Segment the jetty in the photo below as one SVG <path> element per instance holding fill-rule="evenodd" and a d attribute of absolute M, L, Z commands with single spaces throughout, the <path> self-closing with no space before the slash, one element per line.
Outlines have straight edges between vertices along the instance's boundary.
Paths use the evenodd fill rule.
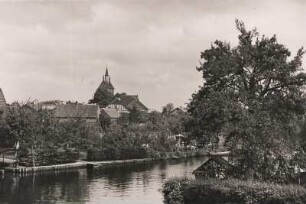
<path fill-rule="evenodd" d="M 144 159 L 138 159 L 122 160 L 102 161 L 79 161 L 74 163 L 70 163 L 53 165 L 44 166 L 28 167 L 23 166 L 13 167 L 6 167 L 2 170 L 0 170 L 0 174 L 4 175 L 4 172 L 12 173 L 16 174 L 35 173 L 50 171 L 59 171 L 73 169 L 87 168 L 92 169 L 107 167 L 122 165 L 125 165 L 134 163 L 138 163 L 151 162 L 155 160 L 151 158 L 146 158 Z"/>
<path fill-rule="evenodd" d="M 142 163 L 155 161 L 157 159 L 149 158 L 145 158 L 143 159 L 136 159 L 122 160 L 104 161 L 91 162 L 87 162 L 87 168 L 91 169 L 98 168 L 108 167 L 121 165 L 125 165 L 135 163 Z"/>
<path fill-rule="evenodd" d="M 4 168 L 4 171 L 12 173 L 30 173 L 46 171 L 55 171 L 71 169 L 80 168 L 86 168 L 87 166 L 87 162 L 85 161 L 79 161 L 79 162 L 63 164 L 52 165 L 46 166 L 28 167 L 21 166 L 15 167 L 8 167 Z"/>

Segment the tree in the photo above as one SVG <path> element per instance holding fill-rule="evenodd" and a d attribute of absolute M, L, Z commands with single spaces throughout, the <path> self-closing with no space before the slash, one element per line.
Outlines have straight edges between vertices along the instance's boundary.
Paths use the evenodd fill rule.
<path fill-rule="evenodd" d="M 110 104 L 110 103 L 114 98 L 114 96 L 109 92 L 105 89 L 98 88 L 95 93 L 93 99 L 89 100 L 89 104 L 97 104 L 101 107 L 105 107 Z"/>
<path fill-rule="evenodd" d="M 48 112 L 43 110 L 36 110 L 37 105 L 35 101 L 28 101 L 24 103 L 19 103 L 15 102 L 8 108 L 7 113 L 5 118 L 6 128 L 9 137 L 14 143 L 18 142 L 21 144 L 21 148 L 25 150 L 30 149 L 32 162 L 32 165 L 35 166 L 35 151 L 38 147 L 42 147 L 44 144 L 46 135 L 50 127 L 51 120 Z"/>
<path fill-rule="evenodd" d="M 4 132 L 6 135 L 5 140 L 11 149 L 16 142 L 19 142 L 20 146 L 20 153 L 17 157 L 26 165 L 30 165 L 35 166 L 45 164 L 43 165 L 71 162 L 76 159 L 78 155 L 78 151 L 87 150 L 94 142 L 99 140 L 98 137 L 97 130 L 92 126 L 88 126 L 84 120 L 73 120 L 65 122 L 61 122 L 53 116 L 53 112 L 45 110 L 39 109 L 35 101 L 30 101 L 23 103 L 16 102 L 8 107 L 4 121 L 0 123 L 0 137 Z"/>
<path fill-rule="evenodd" d="M 299 49 L 294 57 L 290 59 L 291 53 L 284 45 L 278 43 L 275 35 L 270 38 L 261 35 L 254 29 L 250 31 L 246 30 L 244 23 L 236 20 L 236 27 L 240 33 L 238 37 L 240 43 L 235 47 L 231 48 L 230 44 L 222 41 L 215 41 L 211 48 L 201 53 L 202 64 L 196 69 L 203 73 L 203 85 L 197 93 L 193 95 L 188 110 L 192 117 L 190 124 L 193 128 L 193 134 L 208 141 L 215 140 L 220 133 L 226 137 L 227 144 L 232 154 L 232 161 L 240 172 L 241 177 L 249 177 L 263 179 L 285 180 L 292 173 L 289 169 L 290 164 L 288 159 L 298 144 L 299 121 L 304 113 L 305 98 L 303 96 L 303 89 L 306 83 L 306 75 L 303 71 L 302 64 L 303 48 Z"/>
<path fill-rule="evenodd" d="M 11 148 L 13 147 L 15 142 L 17 142 L 14 139 L 9 136 L 9 128 L 6 123 L 5 118 L 0 116 L 0 142 L 1 140 L 0 144 L 0 148 Z"/>
<path fill-rule="evenodd" d="M 162 109 L 162 114 L 165 116 L 169 116 L 172 110 L 173 111 L 174 110 L 174 106 L 173 103 L 169 103 L 165 105 Z"/>
<path fill-rule="evenodd" d="M 186 113 L 184 112 L 173 115 L 171 114 L 166 117 L 164 117 L 162 121 L 164 126 L 168 128 L 171 132 L 173 134 L 181 134 L 187 132 L 186 127 L 186 125 L 189 119 L 189 115 Z"/>
<path fill-rule="evenodd" d="M 137 106 L 132 106 L 134 107 L 130 110 L 129 117 L 129 122 L 132 123 L 138 123 L 140 120 L 140 111 L 135 107 Z"/>
<path fill-rule="evenodd" d="M 162 121 L 162 117 L 161 113 L 157 112 L 158 111 L 154 111 L 150 113 L 149 114 L 148 120 L 154 125 L 160 125 Z"/>

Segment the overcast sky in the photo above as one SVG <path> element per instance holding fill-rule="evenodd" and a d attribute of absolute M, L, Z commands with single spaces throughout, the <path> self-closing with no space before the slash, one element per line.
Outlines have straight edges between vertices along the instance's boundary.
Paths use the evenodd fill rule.
<path fill-rule="evenodd" d="M 306 0 L 277 0 L 273 1 L 235 0 L 121 0 L 85 0 L 81 1 L 73 0 L 0 0 L 0 86 L 3 90 L 6 98 L 9 103 L 17 100 L 22 101 L 29 99 L 48 100 L 59 99 L 86 102 L 90 99 L 101 82 L 107 63 L 112 82 L 115 87 L 115 92 L 125 92 L 129 94 L 138 94 L 142 102 L 149 107 L 160 110 L 162 106 L 170 102 L 178 106 L 183 105 L 188 102 L 192 95 L 202 83 L 201 74 L 196 71 L 200 58 L 200 52 L 210 47 L 210 43 L 217 39 L 228 41 L 234 46 L 237 42 L 238 33 L 235 29 L 235 18 L 243 20 L 248 28 L 256 27 L 260 33 L 270 36 L 277 34 L 279 42 L 286 45 L 294 54 L 301 46 L 306 46 Z"/>

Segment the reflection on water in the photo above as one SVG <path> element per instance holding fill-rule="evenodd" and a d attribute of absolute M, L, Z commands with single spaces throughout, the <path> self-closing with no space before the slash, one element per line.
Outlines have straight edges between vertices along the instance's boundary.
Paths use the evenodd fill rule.
<path fill-rule="evenodd" d="M 3 178 L 0 178 L 0 202 L 17 203 L 63 203 L 67 202 L 80 203 L 107 203 L 111 204 L 128 203 L 134 204 L 157 203 L 162 203 L 162 195 L 160 191 L 162 185 L 165 180 L 174 176 L 192 176 L 192 171 L 200 165 L 203 159 L 198 157 L 197 159 L 180 160 L 163 162 L 121 166 L 97 170 L 89 171 L 85 169 L 73 170 L 56 173 L 17 176 L 7 175 Z"/>
<path fill-rule="evenodd" d="M 88 196 L 88 192 L 86 174 L 86 170 L 79 170 L 77 171 L 73 171 L 49 174 L 45 174 L 26 176 L 6 176 L 4 179 L 0 180 L 0 202 L 21 203 L 26 203 L 41 202 L 48 201 L 48 203 L 55 203 L 60 200 L 70 202 L 75 202 L 86 201 Z"/>

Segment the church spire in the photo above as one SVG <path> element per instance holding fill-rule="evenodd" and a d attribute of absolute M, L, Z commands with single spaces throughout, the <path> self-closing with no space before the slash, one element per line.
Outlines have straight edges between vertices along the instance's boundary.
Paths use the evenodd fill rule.
<path fill-rule="evenodd" d="M 110 76 L 108 72 L 108 66 L 106 66 L 105 73 L 103 76 L 103 77 L 102 81 L 103 80 L 100 85 L 98 89 L 97 88 L 97 92 L 98 90 L 102 91 L 106 91 L 112 95 L 114 95 L 114 86 L 112 85 Z"/>
<path fill-rule="evenodd" d="M 105 76 L 109 76 L 108 71 L 108 66 L 107 64 L 106 69 Z"/>
<path fill-rule="evenodd" d="M 109 84 L 112 83 L 110 81 L 110 77 L 108 71 L 108 66 L 106 66 L 106 69 L 103 81 L 104 81 Z"/>

